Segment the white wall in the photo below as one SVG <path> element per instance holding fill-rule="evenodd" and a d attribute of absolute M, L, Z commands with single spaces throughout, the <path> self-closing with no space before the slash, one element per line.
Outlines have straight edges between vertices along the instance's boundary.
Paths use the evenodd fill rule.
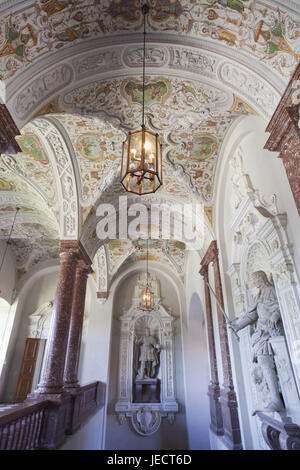
<path fill-rule="evenodd" d="M 186 276 L 185 280 L 188 321 L 187 325 L 184 324 L 183 333 L 185 375 L 186 390 L 187 422 L 190 449 L 210 449 L 209 430 L 210 423 L 209 400 L 207 395 L 209 382 L 209 360 L 205 320 L 205 302 L 202 276 L 199 274 L 201 257 L 198 252 L 192 251 L 188 253 L 186 264 Z"/>
<path fill-rule="evenodd" d="M 13 252 L 10 247 L 4 242 L 0 240 L 0 264 L 3 260 L 3 264 L 0 273 L 0 297 L 6 300 L 10 305 L 12 302 L 13 294 L 16 282 L 16 274 L 15 257 Z"/>
<path fill-rule="evenodd" d="M 59 267 L 53 267 L 39 272 L 32 276 L 23 287 L 15 301 L 12 307 L 14 316 L 13 320 L 12 333 L 9 339 L 9 343 L 6 355 L 6 369 L 3 375 L 3 387 L 1 393 L 1 401 L 5 402 L 9 402 L 13 401 L 15 391 L 23 355 L 29 321 L 28 316 L 38 309 L 38 307 L 44 303 L 54 299 L 57 285 L 58 271 Z"/>

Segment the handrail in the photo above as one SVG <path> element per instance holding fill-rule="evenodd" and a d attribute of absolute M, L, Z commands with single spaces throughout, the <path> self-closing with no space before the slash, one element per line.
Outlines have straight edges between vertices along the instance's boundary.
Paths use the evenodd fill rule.
<path fill-rule="evenodd" d="M 257 412 L 256 414 L 262 422 L 262 433 L 265 440 L 269 447 L 273 450 L 300 450 L 300 428 L 297 424 L 290 422 L 281 422 L 267 415 L 262 412 Z"/>
<path fill-rule="evenodd" d="M 34 400 L 30 399 L 10 409 L 4 410 L 0 412 L 0 450 L 19 450 L 52 449 L 59 448 L 65 440 L 67 434 L 74 434 L 86 421 L 95 412 L 104 404 L 104 396 L 105 384 L 101 382 L 94 382 L 78 388 L 74 393 L 64 393 L 61 398 L 49 399 L 49 395 L 45 398 L 41 397 Z"/>

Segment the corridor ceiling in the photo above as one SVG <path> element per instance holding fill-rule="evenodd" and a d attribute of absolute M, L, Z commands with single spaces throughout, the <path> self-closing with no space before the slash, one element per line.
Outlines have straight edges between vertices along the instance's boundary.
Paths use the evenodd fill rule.
<path fill-rule="evenodd" d="M 39 263 L 56 257 L 60 238 L 80 238 L 88 244 L 95 234 L 93 220 L 98 200 L 112 201 L 123 192 L 119 182 L 122 143 L 127 132 L 139 128 L 141 121 L 142 83 L 142 17 L 139 0 L 50 0 L 22 1 L 0 0 L 0 98 L 7 106 L 22 134 L 17 139 L 22 152 L 15 155 L 2 155 L 0 159 L 0 237 L 7 240 L 17 204 L 21 208 L 14 231 L 12 246 L 15 252 L 19 277 Z M 165 202 L 193 200 L 204 203 L 208 222 L 212 222 L 216 168 L 226 138 L 238 121 L 250 114 L 262 116 L 266 124 L 272 115 L 300 58 L 300 4 L 294 0 L 148 0 L 151 8 L 147 21 L 145 112 L 147 125 L 160 135 L 163 146 L 164 170 L 164 185 L 152 199 Z M 144 258 L 145 250 L 129 241 L 107 244 L 105 250 L 111 278 L 122 263 Z M 182 274 L 184 245 L 158 242 L 156 257 L 170 263 L 178 274 Z"/>

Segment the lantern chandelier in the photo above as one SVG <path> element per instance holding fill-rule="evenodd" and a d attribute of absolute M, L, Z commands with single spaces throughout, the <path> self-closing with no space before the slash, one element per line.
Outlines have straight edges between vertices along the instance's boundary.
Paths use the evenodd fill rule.
<path fill-rule="evenodd" d="M 140 304 L 140 308 L 143 310 L 153 310 L 154 304 L 154 293 L 150 290 L 149 283 L 148 259 L 149 258 L 148 251 L 148 238 L 147 240 L 147 271 L 146 284 L 146 288 L 142 291 L 141 295 Z"/>
<path fill-rule="evenodd" d="M 143 76 L 142 99 L 142 121 L 141 130 L 134 132 L 129 132 L 127 139 L 123 142 L 121 173 L 121 182 L 126 191 L 141 195 L 153 193 L 162 185 L 162 149 L 158 139 L 158 135 L 146 129 L 145 122 L 145 60 L 146 38 L 146 16 L 151 8 L 145 3 L 142 7 L 144 31 L 143 54 Z"/>

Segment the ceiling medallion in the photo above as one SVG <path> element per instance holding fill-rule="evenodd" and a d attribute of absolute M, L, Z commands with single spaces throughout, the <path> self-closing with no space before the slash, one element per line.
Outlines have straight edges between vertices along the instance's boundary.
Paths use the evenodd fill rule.
<path fill-rule="evenodd" d="M 146 37 L 146 16 L 151 8 L 145 3 L 142 7 L 144 30 L 143 67 L 142 115 L 142 121 L 141 130 L 134 132 L 129 132 L 127 138 L 123 143 L 121 173 L 121 183 L 126 191 L 140 195 L 148 194 L 156 192 L 158 188 L 162 185 L 162 149 L 158 139 L 158 135 L 146 129 L 145 122 L 145 59 Z"/>

